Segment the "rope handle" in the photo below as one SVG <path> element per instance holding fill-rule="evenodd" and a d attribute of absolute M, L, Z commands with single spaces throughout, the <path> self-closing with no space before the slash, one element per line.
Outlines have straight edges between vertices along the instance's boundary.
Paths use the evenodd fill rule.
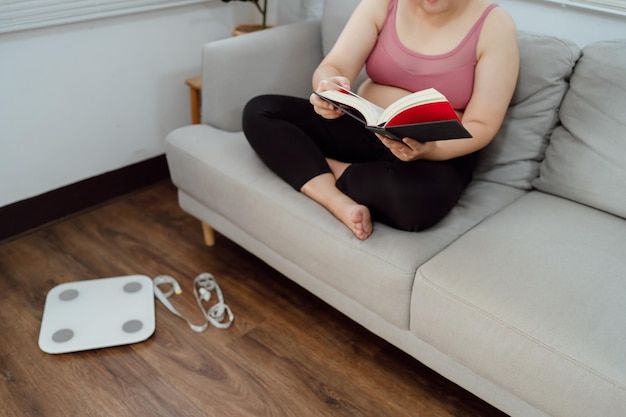
<path fill-rule="evenodd" d="M 194 280 L 193 285 L 194 295 L 198 305 L 206 320 L 206 322 L 200 325 L 194 324 L 176 310 L 168 299 L 172 296 L 181 294 L 182 290 L 176 279 L 167 275 L 160 275 L 153 279 L 154 294 L 171 313 L 185 320 L 193 331 L 198 332 L 202 332 L 206 330 L 209 324 L 220 329 L 226 329 L 230 327 L 234 319 L 234 316 L 229 306 L 225 304 L 223 294 L 221 289 L 214 277 L 209 273 L 200 273 Z M 217 302 L 207 310 L 205 304 L 211 300 L 211 292 L 214 291 L 217 297 Z M 159 287 L 164 284 L 173 286 L 169 291 L 163 292 Z"/>

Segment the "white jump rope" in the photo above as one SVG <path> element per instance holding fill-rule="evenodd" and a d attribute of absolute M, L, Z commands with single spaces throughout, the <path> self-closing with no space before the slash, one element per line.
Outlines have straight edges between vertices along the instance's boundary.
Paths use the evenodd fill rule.
<path fill-rule="evenodd" d="M 202 273 L 194 279 L 193 288 L 196 301 L 206 320 L 204 324 L 200 325 L 196 325 L 192 323 L 175 309 L 168 298 L 175 294 L 181 294 L 182 290 L 176 279 L 170 276 L 164 275 L 159 276 L 153 279 L 154 294 L 170 312 L 186 321 L 192 330 L 198 332 L 202 332 L 206 330 L 209 324 L 220 329 L 226 329 L 230 327 L 234 319 L 234 315 L 228 305 L 225 304 L 222 292 L 214 277 L 208 273 Z M 211 291 L 215 291 L 217 298 L 217 303 L 207 310 L 204 304 L 209 302 L 211 298 Z M 173 287 L 164 293 L 159 286 L 165 284 L 170 285 Z"/>

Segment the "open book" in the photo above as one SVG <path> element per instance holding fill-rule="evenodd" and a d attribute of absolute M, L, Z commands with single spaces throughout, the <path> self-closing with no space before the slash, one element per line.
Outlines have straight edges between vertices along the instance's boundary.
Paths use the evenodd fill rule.
<path fill-rule="evenodd" d="M 366 128 L 392 139 L 401 141 L 405 136 L 422 142 L 451 139 L 470 138 L 473 137 L 463 126 L 453 108 L 442 93 L 433 88 L 416 92 L 403 97 L 393 103 L 385 109 L 379 107 L 362 97 L 336 84 L 336 89 L 315 93 L 329 103 L 365 124 Z"/>

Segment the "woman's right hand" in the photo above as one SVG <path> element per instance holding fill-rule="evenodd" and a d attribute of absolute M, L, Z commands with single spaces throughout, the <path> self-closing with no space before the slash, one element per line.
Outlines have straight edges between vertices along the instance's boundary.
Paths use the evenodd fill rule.
<path fill-rule="evenodd" d="M 314 111 L 321 116 L 327 119 L 335 119 L 343 115 L 345 113 L 339 109 L 338 109 L 315 94 L 311 94 L 310 101 L 314 108 Z M 319 82 L 316 92 L 321 92 L 329 90 L 338 90 L 339 88 L 350 89 L 350 82 L 348 78 L 341 76 L 335 76 L 324 79 Z"/>

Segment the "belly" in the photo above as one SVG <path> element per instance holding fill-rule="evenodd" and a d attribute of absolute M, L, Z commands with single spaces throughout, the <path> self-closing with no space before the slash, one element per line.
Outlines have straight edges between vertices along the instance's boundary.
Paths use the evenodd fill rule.
<path fill-rule="evenodd" d="M 395 101 L 411 93 L 410 91 L 400 88 L 386 85 L 378 84 L 368 79 L 358 88 L 357 94 L 365 98 L 375 104 L 383 108 L 385 108 Z"/>
<path fill-rule="evenodd" d="M 395 101 L 413 92 L 397 87 L 374 83 L 369 78 L 361 84 L 356 93 L 380 107 L 385 108 L 387 107 Z M 455 109 L 455 111 L 460 120 L 462 119 L 464 111 Z"/>

